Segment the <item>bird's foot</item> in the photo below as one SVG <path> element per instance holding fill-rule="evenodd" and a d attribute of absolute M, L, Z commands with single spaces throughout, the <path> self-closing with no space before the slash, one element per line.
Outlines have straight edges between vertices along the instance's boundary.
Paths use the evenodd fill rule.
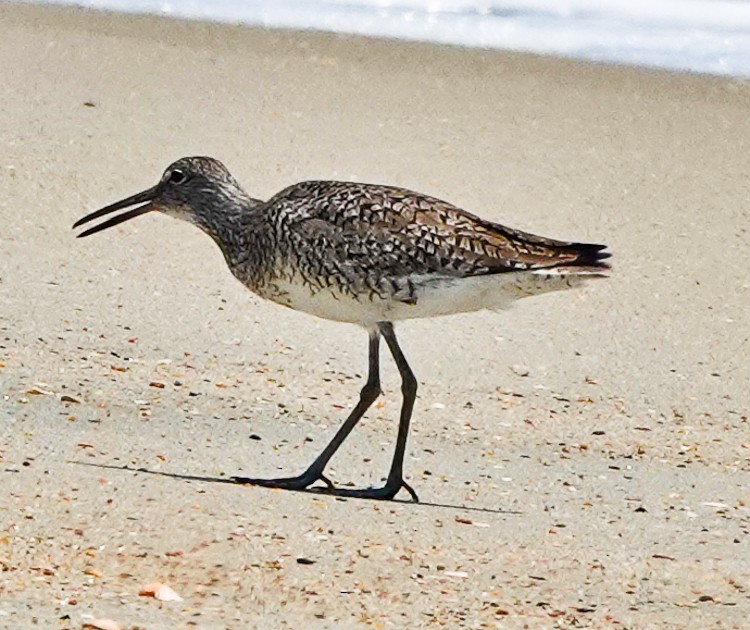
<path fill-rule="evenodd" d="M 239 484 L 252 485 L 290 490 L 302 490 L 306 489 L 317 481 L 325 482 L 326 487 L 316 487 L 310 489 L 313 491 L 336 496 L 380 500 L 392 500 L 402 488 L 409 493 L 414 503 L 418 503 L 419 499 L 413 488 L 401 478 L 393 480 L 389 479 L 384 486 L 378 488 L 352 489 L 338 488 L 321 472 L 309 469 L 304 473 L 296 477 L 269 479 L 264 479 L 240 477 L 232 477 L 232 481 Z"/>
<path fill-rule="evenodd" d="M 406 490 L 410 495 L 414 503 L 419 503 L 419 499 L 413 488 L 401 478 L 393 480 L 389 479 L 383 487 L 377 488 L 355 489 L 349 489 L 333 487 L 325 488 L 321 488 L 320 491 L 326 494 L 330 494 L 335 496 L 383 500 L 392 500 L 398 493 L 402 489 Z"/>
<path fill-rule="evenodd" d="M 240 477 L 232 477 L 232 481 L 240 484 L 253 485 L 290 490 L 302 490 L 307 488 L 317 481 L 321 481 L 325 483 L 328 488 L 320 488 L 321 491 L 330 490 L 335 490 L 333 483 L 321 472 L 309 469 L 301 475 L 294 477 L 270 479 L 264 479 Z"/>

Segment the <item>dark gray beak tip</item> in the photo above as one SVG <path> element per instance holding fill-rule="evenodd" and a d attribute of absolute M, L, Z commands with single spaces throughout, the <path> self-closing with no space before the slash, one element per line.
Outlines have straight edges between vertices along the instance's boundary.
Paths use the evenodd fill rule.
<path fill-rule="evenodd" d="M 146 213 L 154 210 L 153 199 L 157 196 L 158 190 L 158 186 L 132 196 L 93 212 L 81 218 L 73 224 L 73 230 L 86 223 L 117 211 L 125 209 L 137 204 L 142 203 L 142 205 L 132 208 L 126 212 L 116 215 L 105 221 L 78 234 L 76 238 L 81 238 L 114 226 Z"/>

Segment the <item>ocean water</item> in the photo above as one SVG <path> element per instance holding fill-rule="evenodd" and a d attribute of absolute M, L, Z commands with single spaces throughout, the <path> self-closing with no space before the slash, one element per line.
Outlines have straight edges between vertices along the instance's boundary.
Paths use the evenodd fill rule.
<path fill-rule="evenodd" d="M 750 0 L 170 0 L 27 0 L 111 10 L 274 27 L 309 29 L 384 37 L 551 54 L 603 62 L 628 64 L 723 75 L 750 76 Z"/>

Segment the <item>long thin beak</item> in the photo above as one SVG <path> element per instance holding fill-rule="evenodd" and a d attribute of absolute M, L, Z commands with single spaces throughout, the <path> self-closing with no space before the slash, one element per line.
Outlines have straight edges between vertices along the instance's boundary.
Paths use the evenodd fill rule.
<path fill-rule="evenodd" d="M 82 232 L 76 237 L 81 238 L 95 233 L 119 224 L 156 209 L 152 202 L 158 193 L 158 185 L 147 190 L 122 200 L 91 213 L 78 220 L 73 226 L 73 229 L 103 216 L 129 207 L 139 203 L 148 202 L 114 217 Z"/>

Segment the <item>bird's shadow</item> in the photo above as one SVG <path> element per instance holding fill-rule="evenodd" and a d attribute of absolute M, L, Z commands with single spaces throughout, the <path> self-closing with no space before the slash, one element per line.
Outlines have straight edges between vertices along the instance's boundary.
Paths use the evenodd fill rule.
<path fill-rule="evenodd" d="M 197 481 L 211 483 L 217 483 L 246 486 L 248 485 L 230 478 L 213 477 L 173 473 L 150 470 L 146 468 L 137 468 L 126 465 L 103 464 L 72 460 L 68 463 L 112 470 L 116 470 L 154 475 L 188 481 Z M 431 502 L 421 502 L 416 503 L 410 500 L 402 499 L 392 499 L 390 502 L 419 507 L 443 508 L 482 513 L 508 515 L 522 515 L 520 511 L 497 509 Z M 303 489 L 285 491 L 328 496 L 338 499 L 353 499 L 363 501 L 380 501 L 380 500 L 363 497 L 339 496 L 323 487 L 312 487 Z"/>

